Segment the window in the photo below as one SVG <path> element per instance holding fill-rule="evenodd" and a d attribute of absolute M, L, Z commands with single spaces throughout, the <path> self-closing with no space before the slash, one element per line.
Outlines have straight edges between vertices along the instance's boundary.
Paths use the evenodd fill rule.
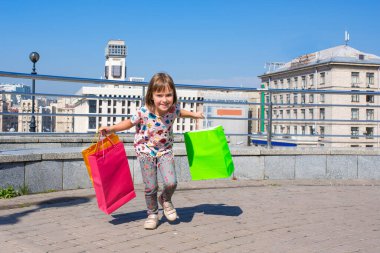
<path fill-rule="evenodd" d="M 120 66 L 112 66 L 112 76 L 115 78 L 119 78 L 121 77 L 122 67 Z"/>
<path fill-rule="evenodd" d="M 298 118 L 297 113 L 297 109 L 293 109 L 294 118 L 297 119 Z"/>
<path fill-rule="evenodd" d="M 297 134 L 297 126 L 292 127 L 295 129 L 293 130 L 295 135 Z"/>
<path fill-rule="evenodd" d="M 320 119 L 324 120 L 325 118 L 325 108 L 320 108 Z"/>
<path fill-rule="evenodd" d="M 373 138 L 374 128 L 372 127 L 366 127 L 366 131 L 365 134 L 367 139 L 371 139 Z"/>
<path fill-rule="evenodd" d="M 273 97 L 273 103 L 276 104 L 277 104 L 277 96 L 275 94 Z"/>
<path fill-rule="evenodd" d="M 351 120 L 359 120 L 359 109 L 357 108 L 351 108 Z"/>
<path fill-rule="evenodd" d="M 286 134 L 290 134 L 290 126 L 286 126 Z"/>
<path fill-rule="evenodd" d="M 303 119 L 307 118 L 305 116 L 305 109 L 301 109 L 301 118 Z"/>
<path fill-rule="evenodd" d="M 314 94 L 309 94 L 309 103 L 314 103 Z"/>
<path fill-rule="evenodd" d="M 351 102 L 359 102 L 359 94 L 356 94 L 352 93 L 351 98 Z M 357 92 L 357 90 L 352 90 L 352 92 Z"/>
<path fill-rule="evenodd" d="M 310 87 L 313 87 L 314 85 L 314 76 L 315 75 L 311 74 L 310 73 L 309 78 Z"/>
<path fill-rule="evenodd" d="M 324 85 L 325 83 L 325 72 L 321 72 L 323 73 L 320 73 L 320 85 Z"/>
<path fill-rule="evenodd" d="M 301 104 L 305 104 L 305 99 L 306 101 L 305 97 L 307 96 L 305 94 L 301 94 Z"/>
<path fill-rule="evenodd" d="M 293 96 L 294 102 L 294 104 L 297 104 L 298 102 L 298 96 L 295 92 Z"/>
<path fill-rule="evenodd" d="M 88 120 L 89 128 L 90 129 L 96 129 L 96 117 L 89 117 L 89 122 Z"/>
<path fill-rule="evenodd" d="M 97 108 L 96 104 L 96 100 L 88 100 L 89 106 L 89 113 L 96 113 L 96 106 Z"/>
<path fill-rule="evenodd" d="M 320 126 L 320 136 L 323 137 L 324 137 L 325 133 L 325 127 L 324 126 Z"/>
<path fill-rule="evenodd" d="M 301 79 L 301 85 L 302 89 L 305 89 L 307 84 L 306 76 L 302 76 Z"/>
<path fill-rule="evenodd" d="M 294 77 L 294 89 L 298 89 L 298 78 L 296 77 Z"/>
<path fill-rule="evenodd" d="M 290 94 L 286 94 L 286 103 L 289 104 L 290 104 Z"/>
<path fill-rule="evenodd" d="M 283 79 L 281 79 L 280 82 L 280 89 L 283 89 L 284 88 L 283 83 L 284 85 Z"/>
<path fill-rule="evenodd" d="M 103 105 L 102 104 L 102 100 L 99 100 L 99 106 Z"/>
<path fill-rule="evenodd" d="M 354 87 L 359 87 L 359 72 L 351 72 L 351 86 Z"/>
<path fill-rule="evenodd" d="M 125 104 L 125 100 L 122 101 L 122 106 L 124 107 L 126 103 Z"/>
<path fill-rule="evenodd" d="M 374 95 L 366 95 L 366 102 L 369 103 L 374 103 Z"/>
<path fill-rule="evenodd" d="M 280 95 L 280 103 L 283 104 L 284 103 L 283 99 L 283 95 Z"/>
<path fill-rule="evenodd" d="M 290 110 L 286 110 L 286 116 L 289 120 L 290 118 Z"/>
<path fill-rule="evenodd" d="M 291 89 L 292 87 L 291 79 L 289 78 L 287 79 L 288 89 Z"/>
<path fill-rule="evenodd" d="M 305 126 L 301 126 L 301 131 L 302 135 L 305 135 Z"/>
<path fill-rule="evenodd" d="M 280 112 L 280 118 L 283 119 L 283 110 L 278 111 Z"/>
<path fill-rule="evenodd" d="M 274 88 L 277 89 L 278 89 L 278 85 L 277 81 L 274 81 Z"/>
<path fill-rule="evenodd" d="M 99 113 L 102 113 L 102 108 L 99 108 Z"/>
<path fill-rule="evenodd" d="M 310 135 L 314 135 L 314 130 L 313 126 L 309 126 L 309 131 Z"/>
<path fill-rule="evenodd" d="M 367 86 L 375 84 L 374 83 L 374 73 L 366 73 L 366 82 Z"/>
<path fill-rule="evenodd" d="M 110 114 L 111 112 L 111 108 L 108 108 L 107 113 Z"/>
<path fill-rule="evenodd" d="M 358 139 L 359 131 L 359 127 L 351 127 L 351 139 Z"/>
<path fill-rule="evenodd" d="M 108 106 L 111 106 L 111 100 L 108 100 Z"/>
<path fill-rule="evenodd" d="M 117 101 L 115 100 L 113 100 L 113 106 L 116 106 Z"/>
<path fill-rule="evenodd" d="M 309 109 L 309 114 L 311 119 L 314 119 L 314 110 L 313 109 Z"/>
<path fill-rule="evenodd" d="M 369 120 L 374 120 L 374 109 L 367 109 L 366 112 L 366 119 Z"/>
<path fill-rule="evenodd" d="M 116 108 L 113 108 L 113 113 L 116 114 Z"/>
<path fill-rule="evenodd" d="M 320 94 L 320 102 L 323 103 L 325 102 L 325 94 Z"/>

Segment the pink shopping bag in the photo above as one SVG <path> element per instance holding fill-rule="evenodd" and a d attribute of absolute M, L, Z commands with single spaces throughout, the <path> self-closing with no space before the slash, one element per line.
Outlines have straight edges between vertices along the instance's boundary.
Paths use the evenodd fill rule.
<path fill-rule="evenodd" d="M 113 212 L 120 207 L 131 200 L 136 197 L 127 157 L 124 147 L 123 142 L 119 142 L 115 144 L 107 137 L 112 144 L 113 145 L 103 150 L 99 150 L 88 157 L 91 169 L 95 191 L 99 209 L 108 214 Z"/>

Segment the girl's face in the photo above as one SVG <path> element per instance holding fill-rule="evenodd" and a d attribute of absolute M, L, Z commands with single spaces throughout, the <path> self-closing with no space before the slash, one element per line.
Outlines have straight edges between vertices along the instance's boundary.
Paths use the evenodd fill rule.
<path fill-rule="evenodd" d="M 166 113 L 170 108 L 173 105 L 174 95 L 173 91 L 169 88 L 166 88 L 165 90 L 158 92 L 159 91 L 153 92 L 153 99 L 155 110 L 155 114 L 158 115 L 162 115 Z"/>

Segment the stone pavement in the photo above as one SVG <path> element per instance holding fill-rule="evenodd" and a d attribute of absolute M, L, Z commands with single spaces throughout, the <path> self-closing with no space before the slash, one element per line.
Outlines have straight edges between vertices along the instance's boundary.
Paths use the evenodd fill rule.
<path fill-rule="evenodd" d="M 8 200 L 0 200 L 0 252 L 140 252 L 274 252 L 278 253 L 317 252 L 335 253 L 348 252 L 380 252 L 380 181 L 269 181 L 242 181 L 222 180 L 181 183 L 173 199 L 180 219 L 171 224 L 163 217 L 157 230 L 149 231 L 142 228 L 145 216 L 145 207 L 141 184 L 136 187 L 137 197 L 110 215 L 106 215 L 98 209 L 93 189 L 86 189 L 48 193 L 24 196 Z"/>

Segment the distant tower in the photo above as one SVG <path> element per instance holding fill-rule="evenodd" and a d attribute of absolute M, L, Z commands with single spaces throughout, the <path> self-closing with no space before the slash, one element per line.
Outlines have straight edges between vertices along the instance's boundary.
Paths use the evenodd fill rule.
<path fill-rule="evenodd" d="M 105 63 L 105 78 L 111 80 L 125 80 L 127 75 L 126 58 L 127 53 L 127 49 L 124 41 L 122 40 L 110 40 L 107 44 L 105 51 L 106 62 Z"/>

